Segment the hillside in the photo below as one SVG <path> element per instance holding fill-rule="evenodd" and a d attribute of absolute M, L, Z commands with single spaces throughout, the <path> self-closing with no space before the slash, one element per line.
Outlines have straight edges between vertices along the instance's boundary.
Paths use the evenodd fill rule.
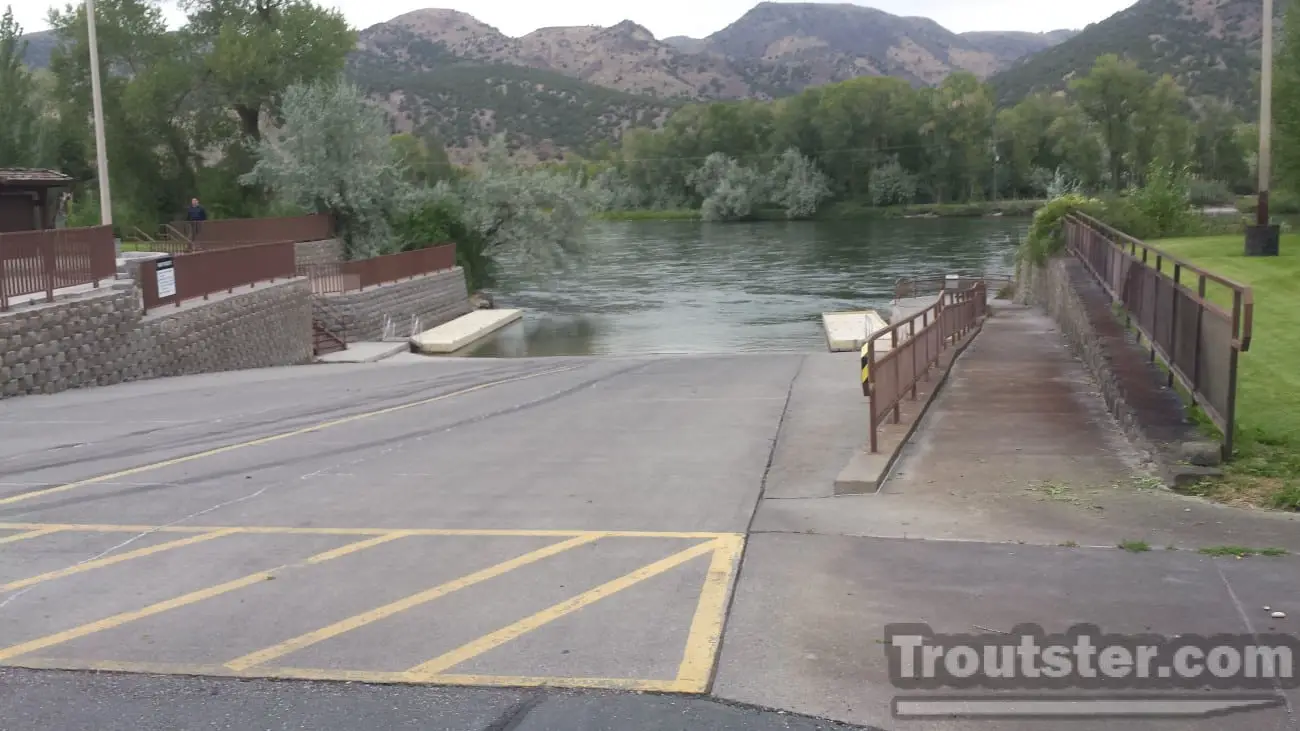
<path fill-rule="evenodd" d="M 395 62 L 407 62 L 401 48 L 418 42 L 421 56 L 515 65 L 557 73 L 616 90 L 659 97 L 702 100 L 776 97 L 795 93 L 807 87 L 867 75 L 894 75 L 917 84 L 935 84 L 954 71 L 969 71 L 984 79 L 1023 55 L 1045 48 L 1065 37 L 1061 34 L 993 33 L 956 35 L 928 18 L 904 18 L 860 5 L 762 2 L 727 27 L 704 39 L 677 37 L 660 40 L 642 26 L 628 20 L 607 28 L 588 26 L 543 28 L 515 39 L 459 10 L 427 9 L 407 13 L 361 32 L 361 51 L 381 58 L 397 47 Z"/>
<path fill-rule="evenodd" d="M 629 125 L 658 125 L 675 106 L 674 102 L 615 91 L 555 73 L 505 64 L 463 61 L 448 55 L 444 49 L 412 35 L 400 39 L 400 32 L 357 51 L 349 60 L 349 74 L 394 116 L 395 131 L 429 131 L 445 142 L 452 160 L 463 163 L 473 160 L 493 134 L 504 132 L 511 144 L 529 151 L 540 160 L 561 158 L 571 151 L 583 151 L 604 140 L 615 142 Z"/>
<path fill-rule="evenodd" d="M 1002 65 L 1007 66 L 1019 59 L 1042 51 L 1064 42 L 1079 32 L 1074 30 L 1057 30 L 1045 33 L 1037 33 L 1013 31 L 982 31 L 961 33 L 960 36 L 977 49 L 992 54 Z"/>
<path fill-rule="evenodd" d="M 20 39 L 28 43 L 23 61 L 29 67 L 38 69 L 48 67 L 52 51 L 57 43 L 57 37 L 53 30 L 25 34 Z"/>
<path fill-rule="evenodd" d="M 1098 56 L 1111 53 L 1131 59 L 1150 72 L 1173 74 L 1192 96 L 1208 95 L 1226 98 L 1237 104 L 1248 105 L 1258 98 L 1254 76 L 1259 66 L 1262 6 L 1259 0 L 1141 0 L 1135 5 L 1087 28 L 1070 39 L 1016 63 L 991 79 L 1001 103 L 1009 105 L 1032 91 L 1064 89 L 1069 80 L 1087 72 Z M 1286 3 L 1278 3 L 1278 18 Z"/>

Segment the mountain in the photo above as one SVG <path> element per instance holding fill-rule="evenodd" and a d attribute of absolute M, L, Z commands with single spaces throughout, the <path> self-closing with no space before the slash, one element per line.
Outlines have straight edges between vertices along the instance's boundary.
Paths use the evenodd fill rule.
<path fill-rule="evenodd" d="M 617 91 L 554 72 L 486 60 L 474 62 L 452 54 L 444 45 L 431 43 L 413 31 L 391 26 L 382 34 L 364 36 L 348 63 L 348 74 L 392 115 L 393 131 L 431 133 L 444 142 L 453 161 L 466 164 L 476 158 L 492 135 L 505 132 L 510 143 L 538 160 L 561 159 L 570 150 L 585 150 L 602 141 L 614 142 L 630 125 L 655 126 L 661 123 L 681 102 Z M 495 50 L 479 36 L 468 41 L 482 49 L 484 59 Z"/>
<path fill-rule="evenodd" d="M 990 79 L 1002 104 L 1012 103 L 1033 91 L 1062 89 L 1073 79 L 1087 72 L 1099 56 L 1112 53 L 1128 58 L 1149 72 L 1174 75 L 1191 96 L 1209 95 L 1224 98 L 1241 105 L 1251 105 L 1258 95 L 1254 75 L 1259 67 L 1259 48 L 1262 31 L 1262 3 L 1258 0 L 1140 0 L 1135 5 L 1087 28 L 1061 43 L 1019 61 Z M 1278 3 L 1277 19 L 1287 3 Z"/>
<path fill-rule="evenodd" d="M 1012 31 L 981 31 L 960 33 L 961 37 L 978 49 L 993 54 L 1004 67 L 1019 59 L 1045 50 L 1061 43 L 1078 34 L 1076 30 L 1063 30 L 1039 33 Z"/>
<path fill-rule="evenodd" d="M 954 34 L 930 19 L 901 17 L 859 5 L 763 2 L 727 27 L 703 39 L 676 37 L 660 40 L 644 27 L 628 20 L 612 26 L 546 27 L 514 38 L 468 14 L 443 8 L 412 11 L 363 30 L 348 66 L 353 76 L 394 115 L 396 130 L 429 130 L 447 142 L 453 156 L 475 154 L 493 131 L 508 130 L 512 142 L 548 158 L 617 139 L 628 126 L 660 123 L 677 105 L 693 101 L 781 97 L 818 85 L 869 75 L 893 75 L 917 85 L 935 84 L 954 71 L 969 71 L 984 79 L 1022 56 L 1046 48 L 1070 35 L 1068 30 L 1051 34 L 1009 33 Z"/>
<path fill-rule="evenodd" d="M 666 98 L 702 99 L 715 98 L 741 98 L 752 93 L 737 64 L 715 54 L 689 54 L 656 39 L 648 30 L 628 20 L 607 28 L 591 26 L 543 28 L 519 38 L 510 37 L 465 13 L 449 10 L 430 9 L 411 12 L 362 31 L 358 50 L 379 57 L 397 48 L 399 57 L 406 54 L 400 47 L 413 44 L 420 48 L 418 55 L 427 59 L 448 58 L 485 63 L 507 64 L 557 73 L 620 91 Z"/>
<path fill-rule="evenodd" d="M 36 69 L 49 67 L 50 57 L 53 49 L 57 44 L 58 40 L 54 30 L 49 30 L 26 34 L 20 37 L 20 42 L 27 42 L 27 48 L 23 61 L 28 67 Z"/>
<path fill-rule="evenodd" d="M 703 39 L 676 37 L 660 40 L 640 25 L 627 20 L 611 27 L 588 26 L 543 28 L 516 39 L 463 12 L 439 9 L 416 10 L 362 31 L 360 51 L 379 56 L 406 42 L 422 45 L 419 55 L 522 66 L 561 74 L 628 93 L 694 100 L 768 98 L 795 93 L 809 86 L 835 82 L 864 75 L 894 75 L 917 84 L 936 84 L 953 71 L 969 71 L 984 79 L 1027 53 L 1046 48 L 1063 38 L 1062 32 L 1050 34 L 993 33 L 958 35 L 925 18 L 901 17 L 871 8 L 849 4 L 762 2 L 729 26 Z"/>

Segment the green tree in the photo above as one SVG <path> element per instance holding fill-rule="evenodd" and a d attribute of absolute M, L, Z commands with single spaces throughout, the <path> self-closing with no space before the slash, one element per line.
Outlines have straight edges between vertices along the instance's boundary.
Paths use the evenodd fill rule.
<path fill-rule="evenodd" d="M 30 72 L 23 63 L 27 42 L 21 39 L 22 29 L 13 18 L 12 7 L 7 6 L 0 20 L 0 101 L 0 162 L 0 166 L 24 167 L 38 165 L 39 113 L 35 96 L 35 84 Z"/>
<path fill-rule="evenodd" d="M 1230 103 L 1214 98 L 1205 98 L 1200 101 L 1200 117 L 1196 124 L 1194 146 L 1194 156 L 1196 171 L 1205 179 L 1221 181 L 1235 188 L 1248 184 L 1249 172 L 1247 162 L 1247 152 L 1241 145 L 1239 130 L 1243 125 L 1241 115 Z"/>
<path fill-rule="evenodd" d="M 397 249 L 389 221 L 397 217 L 404 190 L 400 167 L 395 163 L 384 113 L 367 102 L 356 86 L 340 80 L 291 85 L 284 94 L 283 121 L 278 139 L 263 138 L 255 148 L 256 163 L 251 172 L 242 178 L 243 183 L 262 185 L 284 201 L 311 211 L 333 215 L 343 242 L 346 259 L 366 258 Z"/>
<path fill-rule="evenodd" d="M 356 37 L 339 12 L 321 7 L 308 0 L 183 0 L 190 17 L 185 33 L 206 50 L 203 60 L 203 79 L 212 89 L 219 104 L 233 111 L 238 118 L 241 134 L 255 141 L 261 139 L 264 117 L 276 119 L 288 88 L 294 85 L 332 79 L 343 70 L 346 56 L 355 48 Z"/>
<path fill-rule="evenodd" d="M 1151 76 L 1132 62 L 1122 60 L 1112 53 L 1098 58 L 1089 74 L 1072 82 L 1070 86 L 1082 109 L 1099 128 L 1108 156 L 1108 166 L 1112 189 L 1117 190 L 1121 188 L 1125 171 L 1124 157 L 1133 153 L 1135 142 L 1135 117 L 1143 108 L 1147 91 L 1152 85 Z"/>
<path fill-rule="evenodd" d="M 194 82 L 199 52 L 180 35 L 168 31 L 160 8 L 147 0 L 102 0 L 95 5 L 106 135 L 113 189 L 114 219 L 128 229 L 133 226 L 147 228 L 182 211 L 184 202 L 196 192 L 199 152 L 205 140 L 193 130 L 194 115 L 203 107 L 202 88 Z M 85 8 L 68 6 L 64 11 L 52 11 L 51 22 L 63 43 L 52 52 L 51 64 L 57 97 L 62 101 L 58 116 L 67 122 L 91 119 L 89 52 L 86 46 Z"/>
<path fill-rule="evenodd" d="M 1283 188 L 1300 192 L 1300 0 L 1291 0 L 1286 9 L 1283 28 L 1274 60 L 1275 73 L 1273 86 L 1274 98 L 1274 127 L 1273 150 L 1275 161 L 1276 178 Z"/>

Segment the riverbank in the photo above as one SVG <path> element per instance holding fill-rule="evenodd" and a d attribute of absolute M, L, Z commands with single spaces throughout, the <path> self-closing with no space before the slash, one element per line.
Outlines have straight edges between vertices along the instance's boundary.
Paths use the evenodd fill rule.
<path fill-rule="evenodd" d="M 1300 372 L 1294 367 L 1300 356 L 1300 294 L 1295 284 L 1300 273 L 1300 235 L 1283 235 L 1280 257 L 1245 258 L 1241 236 L 1217 236 L 1163 240 L 1154 244 L 1209 270 L 1252 286 L 1255 297 L 1254 332 L 1250 350 L 1241 355 L 1237 407 L 1236 458 L 1225 466 L 1225 479 L 1198 487 L 1198 493 L 1218 501 L 1300 511 Z M 1207 293 L 1215 300 L 1230 305 L 1225 292 L 1212 289 Z"/>
<path fill-rule="evenodd" d="M 847 220 L 925 218 L 967 218 L 1009 216 L 1029 217 L 1045 201 L 1025 200 L 941 204 L 924 204 L 878 207 L 859 201 L 839 201 L 824 207 L 813 217 L 818 220 Z M 610 211 L 593 214 L 594 219 L 609 221 L 700 220 L 702 215 L 696 209 L 670 209 L 666 210 L 632 210 Z M 750 220 L 785 220 L 784 211 L 763 209 L 755 212 Z"/>

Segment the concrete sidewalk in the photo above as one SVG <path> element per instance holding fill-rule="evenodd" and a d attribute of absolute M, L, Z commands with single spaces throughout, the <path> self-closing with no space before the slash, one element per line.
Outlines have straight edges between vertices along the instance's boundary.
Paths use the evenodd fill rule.
<path fill-rule="evenodd" d="M 712 692 L 719 697 L 880 728 L 955 731 L 970 729 L 1200 729 L 1297 729 L 1289 708 L 1267 709 L 1222 719 L 1119 719 L 1062 721 L 956 720 L 901 721 L 890 714 L 894 696 L 883 643 L 888 624 L 922 622 L 945 633 L 1009 632 L 1017 623 L 1035 623 L 1052 633 L 1088 621 L 1111 633 L 1295 633 L 1300 610 L 1293 587 L 1300 582 L 1300 557 L 1212 558 L 1196 550 L 1225 545 L 1300 550 L 1297 516 L 1241 510 L 1178 495 L 1153 485 L 1138 455 L 1110 417 L 1083 366 L 1068 352 L 1052 319 L 1032 309 L 1002 305 L 958 361 L 889 480 L 878 494 L 834 497 L 808 456 L 842 459 L 865 434 L 865 406 L 850 377 L 835 385 L 835 365 L 809 358 L 792 391 L 764 494 L 750 534 Z M 1147 541 L 1152 550 L 1138 554 L 1117 548 L 1120 541 Z M 1289 618 L 1273 620 L 1265 606 L 1285 611 Z M 815 414 L 824 417 L 815 431 L 805 424 Z"/>

